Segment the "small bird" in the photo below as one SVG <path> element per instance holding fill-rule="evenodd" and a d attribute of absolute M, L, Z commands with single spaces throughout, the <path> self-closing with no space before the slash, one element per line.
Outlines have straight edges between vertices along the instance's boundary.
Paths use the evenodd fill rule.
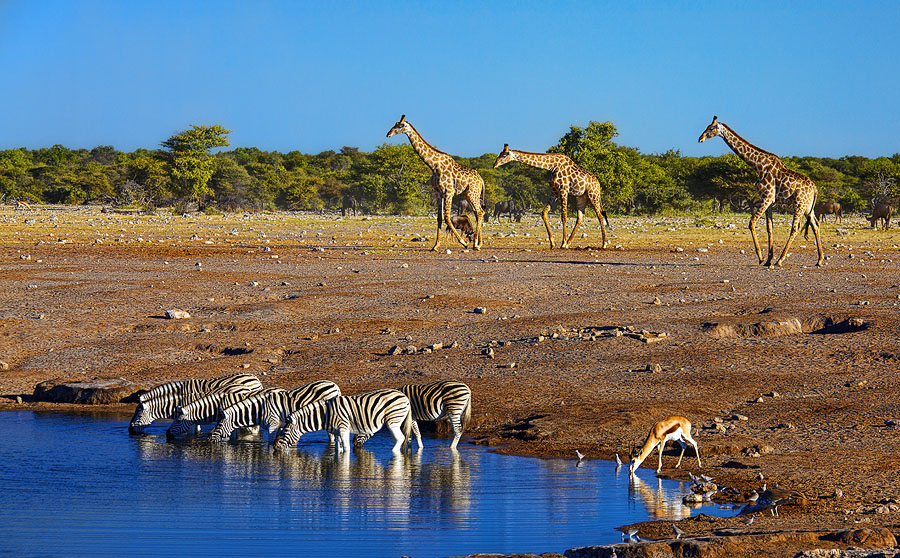
<path fill-rule="evenodd" d="M 581 453 L 577 448 L 575 451 L 575 452 L 577 459 L 578 457 L 579 462 L 583 460 L 585 456 L 585 455 Z"/>
<path fill-rule="evenodd" d="M 748 526 L 753 524 L 755 517 L 754 515 L 750 515 L 750 516 L 741 520 L 741 522 Z"/>
<path fill-rule="evenodd" d="M 702 497 L 704 501 L 710 501 L 712 495 L 716 494 L 718 490 L 713 490 L 703 493 Z"/>
<path fill-rule="evenodd" d="M 759 497 L 759 493 L 755 490 L 747 497 L 747 501 L 751 502 L 755 502 L 757 501 Z"/>
<path fill-rule="evenodd" d="M 758 491 L 761 493 L 765 492 L 767 489 L 767 483 L 764 483 L 760 489 Z"/>
<path fill-rule="evenodd" d="M 624 532 L 623 533 L 623 539 L 628 540 L 636 540 L 636 536 L 638 532 L 638 529 L 630 529 Z"/>
<path fill-rule="evenodd" d="M 759 472 L 756 478 L 758 480 L 764 480 L 764 476 L 762 472 Z"/>
<path fill-rule="evenodd" d="M 673 523 L 672 525 L 672 529 L 674 533 L 676 536 L 676 540 L 681 538 L 684 533 L 684 531 L 682 530 Z"/>
<path fill-rule="evenodd" d="M 615 454 L 615 458 L 616 468 L 622 467 L 623 463 L 618 453 Z"/>
<path fill-rule="evenodd" d="M 715 479 L 704 474 L 701 474 L 700 477 L 701 478 L 706 482 L 711 482 Z"/>

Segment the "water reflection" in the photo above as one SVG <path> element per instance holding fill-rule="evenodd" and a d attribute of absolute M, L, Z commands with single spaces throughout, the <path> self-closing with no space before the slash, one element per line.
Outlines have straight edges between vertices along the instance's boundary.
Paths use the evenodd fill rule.
<path fill-rule="evenodd" d="M 680 519 L 691 512 L 680 502 L 687 485 L 656 479 L 631 483 L 626 470 L 615 475 L 613 463 L 586 460 L 579 468 L 572 459 L 544 459 L 501 456 L 482 447 L 461 444 L 458 451 L 450 451 L 445 440 L 434 440 L 415 453 L 393 455 L 391 436 L 381 433 L 356 450 L 336 455 L 324 433 L 309 434 L 295 450 L 277 455 L 262 440 L 213 445 L 203 438 L 166 443 L 163 425 L 150 427 L 142 437 L 123 436 L 128 417 L 113 418 L 10 412 L 0 414 L 0 490 L 16 496 L 16 506 L 0 506 L 0 539 L 12 555 L 189 555 L 280 554 L 289 545 L 303 555 L 337 554 L 351 556 L 450 556 L 477 553 L 559 552 L 578 546 L 618 542 L 621 537 L 615 527 L 652 518 Z M 703 506 L 704 513 L 724 515 L 713 506 Z"/>
<path fill-rule="evenodd" d="M 631 477 L 630 494 L 641 501 L 652 519 L 668 519 L 675 520 L 690 517 L 693 509 L 697 509 L 699 505 L 690 506 L 684 503 L 682 498 L 690 492 L 685 487 L 685 483 L 671 483 L 664 488 L 662 478 L 656 477 L 652 483 L 645 482 L 635 475 Z"/>

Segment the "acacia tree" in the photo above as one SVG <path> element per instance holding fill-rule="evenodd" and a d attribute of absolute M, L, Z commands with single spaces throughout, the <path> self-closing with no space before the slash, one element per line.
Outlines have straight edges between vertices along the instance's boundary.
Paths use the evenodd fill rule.
<path fill-rule="evenodd" d="M 185 198 L 191 199 L 197 203 L 199 209 L 203 199 L 213 193 L 208 184 L 214 172 L 214 165 L 209 153 L 211 148 L 228 146 L 227 134 L 231 133 L 220 125 L 205 126 L 192 125 L 191 129 L 172 136 L 160 144 L 169 151 L 170 169 L 177 194 Z"/>

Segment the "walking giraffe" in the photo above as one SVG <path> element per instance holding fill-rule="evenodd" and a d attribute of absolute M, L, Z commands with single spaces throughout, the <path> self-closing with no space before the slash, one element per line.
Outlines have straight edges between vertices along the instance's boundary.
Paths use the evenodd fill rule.
<path fill-rule="evenodd" d="M 481 202 L 484 191 L 484 181 L 477 171 L 461 166 L 449 155 L 438 150 L 425 141 L 413 126 L 403 116 L 387 133 L 388 138 L 401 133 L 407 135 L 415 151 L 433 172 L 429 182 L 438 197 L 436 242 L 431 250 L 437 250 L 440 242 L 442 219 L 446 222 L 450 230 L 460 244 L 468 246 L 450 219 L 451 215 L 452 198 L 456 194 L 463 194 L 476 214 L 476 225 L 473 246 L 476 251 L 482 247 L 482 226 L 484 215 Z"/>
<path fill-rule="evenodd" d="M 494 169 L 515 160 L 530 166 L 551 171 L 550 185 L 554 193 L 561 201 L 562 240 L 561 248 L 568 248 L 584 218 L 584 211 L 588 200 L 594 209 L 600 222 L 603 248 L 607 248 L 605 218 L 608 225 L 608 219 L 602 207 L 600 183 L 595 176 L 578 165 L 569 157 L 561 153 L 535 153 L 512 150 L 505 144 L 503 150 L 498 156 L 494 164 Z M 578 214 L 576 222 L 568 239 L 566 238 L 567 204 L 569 194 L 575 196 Z M 551 250 L 554 246 L 548 215 L 551 206 L 548 202 L 541 215 L 548 234 Z"/>
<path fill-rule="evenodd" d="M 768 257 L 764 264 L 770 267 L 782 265 L 791 244 L 799 230 L 801 215 L 807 219 L 807 225 L 813 229 L 818 253 L 817 266 L 822 266 L 824 255 L 820 240 L 819 227 L 813 212 L 817 194 L 817 188 L 811 179 L 804 175 L 786 168 L 780 158 L 749 143 L 714 116 L 713 121 L 699 137 L 699 143 L 719 135 L 739 157 L 756 171 L 759 176 L 756 186 L 762 198 L 760 203 L 750 220 L 749 227 L 759 262 L 763 264 L 763 258 L 755 231 L 755 224 L 765 211 L 766 217 L 766 226 L 768 238 Z M 773 202 L 785 203 L 793 197 L 793 218 L 790 233 L 781 256 L 773 263 L 773 227 L 772 206 Z"/>

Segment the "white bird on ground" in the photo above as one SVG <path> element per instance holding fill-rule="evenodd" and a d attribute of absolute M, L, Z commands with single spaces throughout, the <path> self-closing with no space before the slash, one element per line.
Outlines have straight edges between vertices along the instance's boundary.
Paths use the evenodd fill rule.
<path fill-rule="evenodd" d="M 675 535 L 676 535 L 676 539 L 680 539 L 683 534 L 684 536 L 684 531 L 682 530 L 673 523 L 672 525 L 672 529 Z"/>
<path fill-rule="evenodd" d="M 638 532 L 638 529 L 630 529 L 624 532 L 623 533 L 623 539 L 630 540 L 636 540 L 636 536 Z"/>
<path fill-rule="evenodd" d="M 748 526 L 753 524 L 755 516 L 754 515 L 750 515 L 750 516 L 741 520 L 741 522 Z"/>
<path fill-rule="evenodd" d="M 746 498 L 750 502 L 755 502 L 757 501 L 759 497 L 759 493 L 755 490 Z"/>
<path fill-rule="evenodd" d="M 701 474 L 700 477 L 701 478 L 706 482 L 711 482 L 715 479 L 704 474 Z"/>

